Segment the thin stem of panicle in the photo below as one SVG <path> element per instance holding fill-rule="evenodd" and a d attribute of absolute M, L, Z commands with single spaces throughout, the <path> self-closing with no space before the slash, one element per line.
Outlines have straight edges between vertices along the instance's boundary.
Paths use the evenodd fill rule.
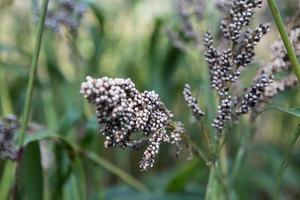
<path fill-rule="evenodd" d="M 31 107 L 32 97 L 33 92 L 34 80 L 36 75 L 38 59 L 39 57 L 41 46 L 42 41 L 44 24 L 46 16 L 47 11 L 48 3 L 49 0 L 43 0 L 42 5 L 42 13 L 41 13 L 39 22 L 38 27 L 38 31 L 36 39 L 35 47 L 34 49 L 32 62 L 31 66 L 29 79 L 28 83 L 26 96 L 25 105 L 22 118 L 21 130 L 20 137 L 20 145 L 22 146 L 24 142 L 25 135 L 25 131 L 26 131 L 28 125 Z"/>
<path fill-rule="evenodd" d="M 285 27 L 284 23 L 280 14 L 278 8 L 276 4 L 276 0 L 268 0 L 268 3 L 274 19 L 286 49 L 288 54 L 288 56 L 291 62 L 293 70 L 297 77 L 300 82 L 300 66 L 295 52 L 291 42 L 290 41 L 288 33 Z"/>

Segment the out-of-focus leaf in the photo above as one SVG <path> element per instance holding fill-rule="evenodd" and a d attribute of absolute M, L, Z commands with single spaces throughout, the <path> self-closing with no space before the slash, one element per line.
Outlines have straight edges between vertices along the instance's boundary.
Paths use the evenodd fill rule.
<path fill-rule="evenodd" d="M 300 117 L 300 108 L 284 108 L 276 106 L 277 107 L 272 107 L 275 109 L 288 114 L 292 115 L 296 117 Z"/>
<path fill-rule="evenodd" d="M 82 200 L 83 200 L 80 196 L 80 191 L 78 191 L 76 180 L 76 178 L 74 174 L 71 174 L 69 177 L 68 181 L 64 185 L 63 190 L 64 188 L 63 195 L 63 199 Z"/>
<path fill-rule="evenodd" d="M 69 111 L 68 111 L 64 117 L 63 119 L 62 119 L 57 132 L 62 135 L 66 135 L 68 130 L 78 121 L 81 119 L 82 114 L 82 110 L 80 109 L 73 109 Z"/>
<path fill-rule="evenodd" d="M 104 16 L 100 8 L 94 3 L 90 3 L 89 5 L 92 11 L 92 12 L 96 18 L 102 29 L 101 29 L 103 32 L 104 28 L 103 30 L 104 26 L 104 20 L 105 22 Z"/>
<path fill-rule="evenodd" d="M 141 200 L 189 200 L 197 200 L 202 198 L 197 194 L 171 194 L 159 192 L 144 193 L 140 193 L 126 187 L 116 187 L 109 189 L 106 193 L 106 198 L 104 199 L 123 200 L 130 200 L 134 199 Z"/>
<path fill-rule="evenodd" d="M 274 198 L 277 200 L 279 199 L 280 193 L 281 181 L 284 174 L 285 169 L 287 168 L 293 156 L 293 150 L 296 143 L 300 135 L 300 127 L 299 124 L 296 130 L 292 136 L 292 137 L 289 143 L 287 152 L 286 153 L 278 171 L 276 177 Z"/>
<path fill-rule="evenodd" d="M 24 150 L 20 166 L 21 167 L 20 172 L 20 185 L 19 183 L 21 193 L 19 193 L 21 199 L 40 200 L 44 199 L 43 198 L 43 188 L 44 184 L 43 177 L 43 171 L 41 163 L 41 156 L 39 144 L 36 140 L 36 142 L 29 143 Z"/>
<path fill-rule="evenodd" d="M 182 55 L 181 51 L 177 48 L 176 48 L 171 45 L 170 46 L 167 52 L 167 53 L 163 62 L 163 67 L 164 67 L 162 71 L 162 80 L 166 81 L 171 79 L 172 78 L 175 71 L 176 71 L 177 63 L 180 59 L 181 54 Z"/>
<path fill-rule="evenodd" d="M 47 39 L 44 40 L 44 49 L 46 62 L 48 71 L 51 78 L 51 79 L 64 80 L 64 76 L 63 75 L 59 69 L 58 64 L 56 52 L 54 45 L 56 43 L 52 42 L 55 40 L 54 36 L 51 32 L 47 32 L 47 34 L 45 35 Z"/>
<path fill-rule="evenodd" d="M 196 170 L 199 170 L 199 163 L 201 163 L 197 160 L 193 160 L 195 161 L 191 162 L 184 166 L 180 169 L 177 172 L 171 179 L 166 186 L 165 190 L 168 192 L 177 192 L 182 191 L 187 184 L 190 179 L 195 175 Z"/>
<path fill-rule="evenodd" d="M 14 53 L 20 54 L 24 56 L 29 57 L 32 55 L 27 52 L 25 52 L 25 51 L 14 46 L 9 45 L 1 43 L 0 44 L 0 52 L 11 53 L 9 54 Z"/>
<path fill-rule="evenodd" d="M 155 22 L 155 26 L 153 31 L 151 35 L 149 46 L 149 54 L 151 58 L 151 59 L 155 59 L 157 55 L 159 52 L 157 48 L 159 43 L 160 35 L 162 28 L 162 26 L 163 24 L 161 19 L 157 19 Z"/>
<path fill-rule="evenodd" d="M 86 185 L 85 181 L 84 172 L 82 167 L 82 163 L 80 157 L 77 156 L 75 160 L 72 164 L 74 174 L 75 178 L 76 185 L 76 189 L 78 193 L 81 200 L 85 200 L 86 198 Z"/>
<path fill-rule="evenodd" d="M 86 158 L 105 168 L 107 170 L 111 172 L 119 177 L 134 188 L 138 190 L 138 191 L 145 192 L 149 191 L 148 187 L 141 182 L 124 171 L 120 168 L 116 166 L 108 161 L 102 158 L 96 154 L 92 152 L 84 150 L 85 149 L 79 149 L 80 154 L 84 156 Z"/>

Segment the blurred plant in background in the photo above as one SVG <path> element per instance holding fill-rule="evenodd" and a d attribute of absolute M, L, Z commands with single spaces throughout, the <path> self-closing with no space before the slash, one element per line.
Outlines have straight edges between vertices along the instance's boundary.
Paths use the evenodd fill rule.
<path fill-rule="evenodd" d="M 299 145 L 289 139 L 298 122 L 299 114 L 299 93 L 287 54 L 274 25 L 255 49 L 256 59 L 242 72 L 232 90 L 233 94 L 245 94 L 253 89 L 243 91 L 252 83 L 256 83 L 262 73 L 267 77 L 272 74 L 274 80 L 263 90 L 263 96 L 272 97 L 254 110 L 257 114 L 255 123 L 248 124 L 252 119 L 248 114 L 224 124 L 224 133 L 219 148 L 212 152 L 216 138 L 216 129 L 211 126 L 217 115 L 217 95 L 211 90 L 210 73 L 205 60 L 203 40 L 206 32 L 209 30 L 219 48 L 225 50 L 231 47 L 223 37 L 220 27 L 221 17 L 229 13 L 228 8 L 223 1 L 194 0 L 162 1 L 113 0 L 89 1 L 66 0 L 50 1 L 46 18 L 37 72 L 35 80 L 30 121 L 42 125 L 37 128 L 27 130 L 24 144 L 20 150 L 9 147 L 16 147 L 13 135 L 18 136 L 19 132 L 8 119 L 11 113 L 21 118 L 26 97 L 25 91 L 28 79 L 38 19 L 41 15 L 41 1 L 24 2 L 20 1 L 2 0 L 0 4 L 1 27 L 6 27 L 0 30 L 0 100 L 1 108 L 0 139 L 1 159 L 4 155 L 1 150 L 9 148 L 16 161 L 0 160 L 0 199 L 133 199 L 204 199 L 208 183 L 212 180 L 208 191 L 217 192 L 211 199 L 272 199 L 276 175 L 282 184 L 280 194 L 282 199 L 300 199 Z M 171 120 L 183 122 L 185 129 L 182 142 L 189 148 L 184 148 L 176 160 L 176 149 L 162 144 L 154 166 L 146 172 L 140 172 L 138 163 L 143 155 L 143 150 L 131 152 L 126 150 L 103 148 L 105 139 L 99 135 L 97 117 L 93 115 L 96 109 L 89 106 L 79 93 L 80 85 L 88 74 L 94 77 L 113 77 L 130 78 L 135 85 L 138 91 L 154 90 L 174 116 Z M 296 52 L 299 57 L 299 13 L 296 7 L 297 0 L 278 1 L 279 8 L 284 17 Z M 252 19 L 254 24 L 272 20 L 267 4 L 265 1 Z M 215 171 L 215 179 L 209 178 L 209 170 L 219 157 L 222 161 L 222 172 Z M 186 100 L 196 117 L 192 117 L 187 110 Z M 241 49 L 233 48 L 233 55 Z M 18 172 L 15 177 L 13 170 L 14 166 Z M 15 151 L 23 156 L 15 156 Z M 182 94 L 185 87 L 185 99 Z M 189 82 L 190 88 L 184 84 Z"/>

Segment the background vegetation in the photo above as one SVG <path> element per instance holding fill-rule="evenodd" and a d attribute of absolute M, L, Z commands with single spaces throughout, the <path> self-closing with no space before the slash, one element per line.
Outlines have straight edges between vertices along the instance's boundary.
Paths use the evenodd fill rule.
<path fill-rule="evenodd" d="M 190 156 L 188 149 L 184 149 L 176 160 L 173 147 L 163 146 L 154 168 L 146 172 L 140 172 L 137 165 L 143 153 L 117 149 L 104 149 L 103 138 L 99 133 L 95 114 L 95 108 L 88 106 L 79 91 L 80 85 L 86 75 L 97 77 L 105 76 L 131 78 L 141 90 L 155 90 L 178 120 L 183 122 L 188 133 L 195 143 L 201 146 L 203 138 L 198 124 L 191 120 L 191 115 L 182 97 L 182 90 L 185 83 L 189 83 L 195 88 L 205 112 L 214 115 L 213 111 L 209 108 L 213 100 L 208 91 L 210 86 L 207 67 L 203 57 L 193 44 L 189 44 L 186 50 L 176 48 L 166 34 L 168 30 L 176 31 L 180 24 L 173 0 L 104 0 L 98 1 L 88 1 L 88 6 L 76 35 L 72 35 L 65 28 L 57 32 L 45 29 L 33 96 L 31 121 L 39 125 L 40 135 L 45 139 L 38 144 L 34 133 L 26 137 L 25 142 L 29 144 L 24 153 L 23 167 L 17 175 L 18 189 L 9 189 L 10 178 L 5 176 L 5 171 L 10 170 L 5 166 L 11 161 L 0 161 L 0 173 L 2 177 L 0 185 L 0 197 L 9 191 L 11 197 L 30 199 L 107 199 L 121 200 L 132 199 L 146 200 L 155 199 L 199 199 L 204 198 L 209 169 L 203 161 Z M 0 72 L 1 118 L 11 113 L 21 116 L 23 110 L 33 48 L 37 30 L 33 18 L 31 3 L 27 1 L 2 0 L 0 4 Z M 276 174 L 287 150 L 292 133 L 299 121 L 295 116 L 273 110 L 269 110 L 260 115 L 255 125 L 253 137 L 235 184 L 236 192 L 240 199 L 272 199 Z M 300 199 L 300 154 L 299 144 L 282 180 L 282 199 Z M 279 36 L 274 24 L 272 30 L 257 49 L 257 62 L 253 64 L 253 68 L 243 77 L 246 83 L 252 80 L 253 75 L 260 64 L 268 60 L 270 44 Z M 212 1 L 208 0 L 204 18 L 198 29 L 203 33 L 207 30 L 218 31 L 221 14 Z M 234 158 L 242 135 L 247 129 L 247 116 L 234 126 L 233 134 L 228 136 L 229 167 Z M 297 87 L 281 94 L 272 100 L 271 104 L 287 108 L 299 105 L 299 88 Z M 297 0 L 281 0 L 279 6 L 285 18 L 295 15 L 297 11 Z M 273 22 L 266 3 L 254 20 L 261 22 L 266 21 Z"/>

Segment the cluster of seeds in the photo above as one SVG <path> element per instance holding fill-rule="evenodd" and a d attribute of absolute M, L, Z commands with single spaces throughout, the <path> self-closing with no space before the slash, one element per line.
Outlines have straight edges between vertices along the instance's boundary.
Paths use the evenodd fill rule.
<path fill-rule="evenodd" d="M 242 40 L 241 42 L 242 44 L 236 57 L 234 61 L 238 68 L 239 67 L 245 67 L 253 61 L 255 55 L 255 51 L 254 49 L 256 45 L 260 42 L 263 36 L 267 34 L 270 30 L 270 24 L 261 24 L 254 30 L 247 30 L 245 34 L 245 38 L 241 38 Z"/>
<path fill-rule="evenodd" d="M 54 31 L 59 32 L 62 27 L 66 27 L 70 32 L 76 32 L 80 24 L 80 22 L 83 16 L 87 9 L 87 5 L 81 0 L 58 0 L 58 1 L 54 3 L 49 6 L 50 7 L 46 17 L 45 24 L 45 26 L 53 30 Z M 36 22 L 39 18 L 40 12 L 39 7 L 39 3 L 35 0 L 33 0 L 33 8 L 35 13 L 35 17 L 34 19 Z"/>
<path fill-rule="evenodd" d="M 237 114 L 244 114 L 249 112 L 251 108 L 256 106 L 262 101 L 263 101 L 266 88 L 273 82 L 272 77 L 266 76 L 268 75 L 263 74 L 257 81 L 248 91 L 242 98 L 241 105 L 236 111 Z"/>
<path fill-rule="evenodd" d="M 183 95 L 186 102 L 188 106 L 192 109 L 192 113 L 194 117 L 198 120 L 200 120 L 205 114 L 200 108 L 198 105 L 198 103 L 197 99 L 195 99 L 192 95 L 191 88 L 189 84 L 185 84 L 184 90 L 183 91 Z"/>
<path fill-rule="evenodd" d="M 20 125 L 16 117 L 17 116 L 12 115 L 5 118 L 1 121 L 0 122 L 0 159 L 5 159 L 16 160 L 17 158 L 17 151 L 14 138 L 15 136 L 16 131 L 19 129 Z"/>
<path fill-rule="evenodd" d="M 176 138 L 176 142 L 180 142 L 180 136 L 172 130 L 169 134 L 165 131 L 172 123 L 172 115 L 170 112 L 161 101 L 158 95 L 153 91 L 145 91 L 141 93 L 136 89 L 134 83 L 129 79 L 115 78 L 115 79 L 106 77 L 95 79 L 88 76 L 81 86 L 81 92 L 87 100 L 97 106 L 97 115 L 98 121 L 101 126 L 100 132 L 105 136 L 104 147 L 112 147 L 117 145 L 123 148 L 129 147 L 137 150 L 144 147 L 145 145 L 150 144 L 145 153 L 143 159 L 140 164 L 140 169 L 145 170 L 152 166 L 154 161 L 153 159 L 159 148 L 160 143 L 164 142 L 171 143 L 170 137 Z M 142 132 L 145 137 L 139 140 L 131 140 L 132 133 Z M 149 157 L 147 152 L 154 152 L 152 156 Z"/>
<path fill-rule="evenodd" d="M 231 0 L 229 4 L 229 9 L 228 16 L 227 16 L 223 19 L 221 24 L 221 28 L 226 38 L 233 41 L 233 42 L 237 42 L 239 39 L 241 35 L 242 30 L 244 27 L 249 25 L 255 12 L 255 9 L 261 7 L 262 3 L 262 0 Z"/>
<path fill-rule="evenodd" d="M 232 101 L 231 96 L 227 96 L 229 97 L 222 99 L 220 105 L 218 107 L 218 113 L 217 117 L 213 120 L 212 127 L 216 128 L 220 133 L 223 129 L 226 121 L 231 119 L 232 111 Z"/>

